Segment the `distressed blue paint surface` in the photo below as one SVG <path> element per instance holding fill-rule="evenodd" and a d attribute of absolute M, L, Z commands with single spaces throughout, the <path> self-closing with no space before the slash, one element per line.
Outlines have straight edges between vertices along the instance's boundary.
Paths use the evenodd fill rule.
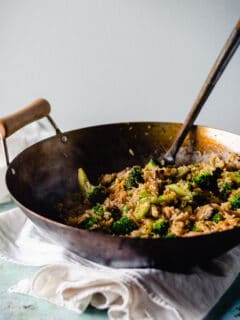
<path fill-rule="evenodd" d="M 75 320 L 89 320 L 93 319 L 100 320 L 104 320 L 108 319 L 106 311 L 99 311 L 93 308 L 89 308 L 84 314 L 80 315 L 61 307 L 55 305 L 46 301 L 24 295 L 12 293 L 8 293 L 8 288 L 15 284 L 22 279 L 30 277 L 37 271 L 37 267 L 28 267 L 7 262 L 0 259 L 0 320 L 44 320 L 48 319 L 55 320 L 64 320 L 68 319 Z"/>
<path fill-rule="evenodd" d="M 240 275 L 238 275 L 238 276 L 232 285 L 229 289 L 222 297 L 213 309 L 212 309 L 204 320 L 227 320 L 238 319 L 240 320 Z"/>

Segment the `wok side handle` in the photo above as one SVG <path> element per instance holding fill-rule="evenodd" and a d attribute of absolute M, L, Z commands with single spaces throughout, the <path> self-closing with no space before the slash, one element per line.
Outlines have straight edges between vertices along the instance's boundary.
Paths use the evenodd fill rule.
<path fill-rule="evenodd" d="M 19 111 L 15 113 L 0 119 L 0 136 L 1 134 L 3 140 L 8 137 L 12 135 L 12 134 L 26 125 L 31 123 L 44 117 L 49 115 L 51 108 L 49 102 L 46 100 L 41 98 L 34 101 L 29 105 Z"/>

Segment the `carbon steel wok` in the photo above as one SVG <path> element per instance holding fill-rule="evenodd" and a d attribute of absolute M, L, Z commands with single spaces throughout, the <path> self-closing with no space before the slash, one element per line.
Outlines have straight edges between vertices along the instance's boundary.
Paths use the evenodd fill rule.
<path fill-rule="evenodd" d="M 64 133 L 59 133 L 28 148 L 18 155 L 9 165 L 6 175 L 6 183 L 13 200 L 32 221 L 38 227 L 45 231 L 52 239 L 66 248 L 81 256 L 99 263 L 114 267 L 158 267 L 170 270 L 182 270 L 188 267 L 205 261 L 222 254 L 236 245 L 240 242 L 240 228 L 212 234 L 187 238 L 157 239 L 150 239 L 115 237 L 103 233 L 74 228 L 60 223 L 54 209 L 54 205 L 63 198 L 66 193 L 78 190 L 77 175 L 78 166 L 85 168 L 93 183 L 101 173 L 113 172 L 135 164 L 143 164 L 151 158 L 159 159 L 165 151 L 171 144 L 181 125 L 176 123 L 150 122 L 140 122 L 138 123 L 124 123 L 104 125 L 85 128 Z M 181 159 L 181 151 L 178 160 L 189 161 L 193 160 L 194 151 L 222 153 L 229 151 L 240 153 L 240 136 L 220 130 L 198 126 L 194 126 L 184 142 L 184 159 Z M 6 151 L 6 142 L 5 138 L 27 123 L 47 115 L 51 108 L 46 100 L 39 99 L 26 109 L 12 116 L 0 120 L 0 130 Z"/>

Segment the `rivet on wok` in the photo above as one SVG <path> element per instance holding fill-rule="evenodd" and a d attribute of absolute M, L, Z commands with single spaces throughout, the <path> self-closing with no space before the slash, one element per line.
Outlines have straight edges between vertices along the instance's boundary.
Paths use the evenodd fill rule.
<path fill-rule="evenodd" d="M 128 150 L 130 155 L 134 156 L 136 154 L 134 152 L 130 147 L 129 150 Z"/>
<path fill-rule="evenodd" d="M 61 139 L 62 142 L 65 143 L 69 140 L 68 139 L 66 136 L 62 136 Z"/>
<path fill-rule="evenodd" d="M 16 172 L 14 168 L 11 168 L 11 172 L 14 176 L 16 173 Z"/>

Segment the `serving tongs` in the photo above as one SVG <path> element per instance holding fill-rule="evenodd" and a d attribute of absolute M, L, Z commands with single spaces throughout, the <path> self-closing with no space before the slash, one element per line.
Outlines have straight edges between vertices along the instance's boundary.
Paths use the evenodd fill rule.
<path fill-rule="evenodd" d="M 201 110 L 211 93 L 222 74 L 238 47 L 240 43 L 240 19 L 238 21 L 226 42 L 222 50 L 216 60 L 210 72 L 199 93 L 192 107 L 176 137 L 174 141 L 163 157 L 165 164 L 174 164 L 176 155 L 184 140 L 186 136 L 190 130 L 194 122 Z"/>

